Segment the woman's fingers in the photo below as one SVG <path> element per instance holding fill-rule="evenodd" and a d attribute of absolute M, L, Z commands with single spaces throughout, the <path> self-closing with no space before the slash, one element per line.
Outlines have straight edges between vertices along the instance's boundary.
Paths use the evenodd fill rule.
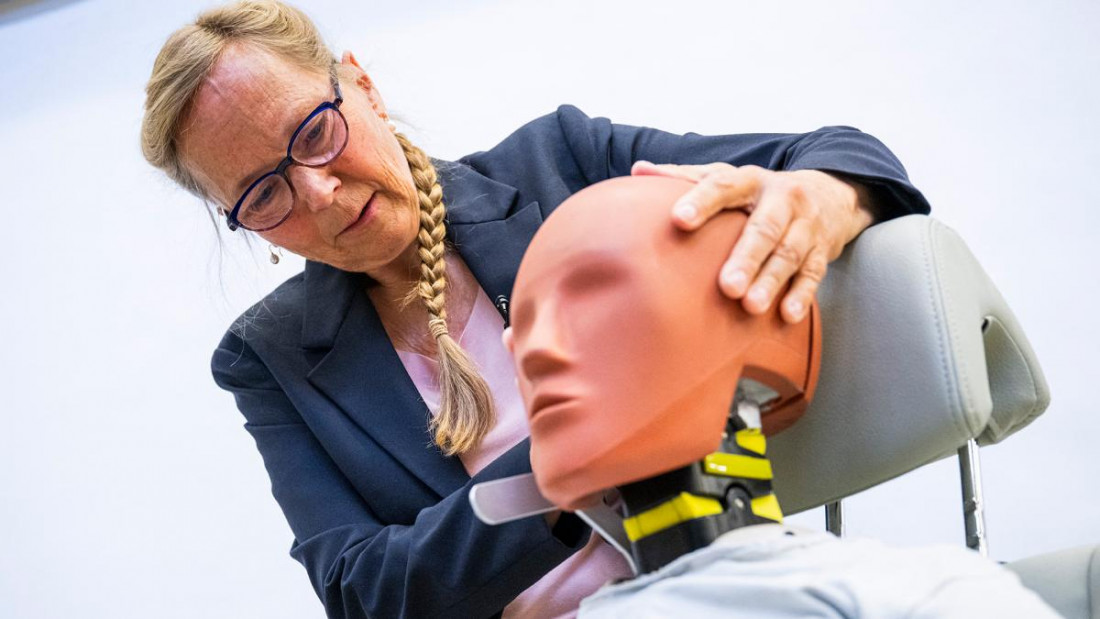
<path fill-rule="evenodd" d="M 723 163 L 695 165 L 655 164 L 637 161 L 632 169 L 632 175 L 661 175 L 693 181 L 697 184 L 687 191 L 672 207 L 673 221 L 682 229 L 691 231 L 698 228 L 717 213 L 727 208 L 750 207 L 755 201 L 761 185 L 761 168 L 754 166 L 736 167 Z"/>
<path fill-rule="evenodd" d="M 745 297 L 745 308 L 759 314 L 769 306 L 774 292 L 761 282 L 757 285 L 758 275 L 764 263 L 786 236 L 791 223 L 792 213 L 790 206 L 770 192 L 765 192 L 760 201 L 749 216 L 740 237 L 736 242 L 729 258 L 721 270 L 719 283 L 724 293 L 735 299 Z M 787 280 L 772 284 L 777 288 Z"/>
<path fill-rule="evenodd" d="M 724 164 L 714 164 L 715 168 L 704 174 L 696 184 L 676 201 L 673 207 L 674 220 L 680 228 L 688 231 L 696 229 L 722 210 L 732 208 L 752 207 L 756 201 L 761 189 L 761 179 L 758 168 L 749 167 L 737 168 Z"/>
<path fill-rule="evenodd" d="M 794 279 L 790 289 L 784 297 L 780 310 L 783 317 L 788 323 L 796 323 L 801 321 L 807 314 L 827 270 L 828 258 L 826 251 L 819 247 L 812 250 L 804 262 L 798 274 Z"/>
<path fill-rule="evenodd" d="M 664 176 L 683 179 L 697 182 L 705 173 L 703 168 L 707 166 L 690 165 L 668 164 L 656 164 L 648 161 L 640 160 L 632 164 L 631 174 L 637 176 L 651 175 L 656 176 Z"/>
<path fill-rule="evenodd" d="M 794 219 L 784 233 L 782 237 L 771 249 L 764 259 L 763 264 L 744 298 L 744 306 L 749 313 L 762 314 L 771 307 L 778 293 L 800 269 L 813 247 L 813 227 L 808 221 L 801 219 Z"/>
<path fill-rule="evenodd" d="M 837 214 L 854 198 L 829 186 L 842 182 L 817 171 L 776 172 L 753 166 L 736 167 L 723 163 L 700 165 L 655 164 L 639 160 L 632 168 L 633 175 L 658 175 L 688 180 L 696 183 L 673 205 L 673 222 L 683 230 L 695 230 L 723 209 L 740 208 L 751 214 L 720 274 L 719 286 L 728 297 L 741 300 L 745 309 L 754 314 L 762 314 L 774 305 L 777 295 L 790 283 L 779 310 L 784 319 L 792 323 L 801 321 L 808 312 L 825 273 L 833 244 L 842 247 L 846 239 L 832 239 L 838 226 Z"/>

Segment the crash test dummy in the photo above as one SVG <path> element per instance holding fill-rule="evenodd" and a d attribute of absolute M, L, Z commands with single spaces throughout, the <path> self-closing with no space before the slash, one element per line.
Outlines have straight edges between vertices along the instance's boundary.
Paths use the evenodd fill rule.
<path fill-rule="evenodd" d="M 552 507 L 579 513 L 627 557 L 638 576 L 604 587 L 581 604 L 581 617 L 742 616 L 746 617 L 869 616 L 1047 617 L 1058 616 L 1008 570 L 966 548 L 950 546 L 903 548 L 784 525 L 779 502 L 772 493 L 765 438 L 791 425 L 806 409 L 816 384 L 822 338 L 828 335 L 816 305 L 803 322 L 787 324 L 775 313 L 753 316 L 718 290 L 715 276 L 728 255 L 729 238 L 738 236 L 746 221 L 744 212 L 724 212 L 710 225 L 689 235 L 668 224 L 668 209 L 690 186 L 686 181 L 654 177 L 627 177 L 598 183 L 572 196 L 545 222 L 528 249 L 517 275 L 505 343 L 513 354 L 530 427 L 532 469 L 537 491 Z"/>

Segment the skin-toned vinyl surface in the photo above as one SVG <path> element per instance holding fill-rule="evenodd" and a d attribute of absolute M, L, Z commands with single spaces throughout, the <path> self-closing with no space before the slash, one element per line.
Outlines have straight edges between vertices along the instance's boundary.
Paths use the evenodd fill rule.
<path fill-rule="evenodd" d="M 776 311 L 754 317 L 718 289 L 716 275 L 728 253 L 731 239 L 740 236 L 747 216 L 740 212 L 723 213 L 702 229 L 689 233 L 675 229 L 668 221 L 668 208 L 691 184 L 674 178 L 628 177 L 601 182 L 572 196 L 547 220 L 531 244 L 517 275 L 511 313 L 514 351 L 521 390 L 531 423 L 531 463 L 542 494 L 562 508 L 575 509 L 591 504 L 604 489 L 656 475 L 702 458 L 718 447 L 739 378 L 750 377 L 780 394 L 766 409 L 762 425 L 769 434 L 784 429 L 802 415 L 816 382 L 820 350 L 820 318 L 815 304 L 810 318 L 795 325 L 786 324 Z"/>

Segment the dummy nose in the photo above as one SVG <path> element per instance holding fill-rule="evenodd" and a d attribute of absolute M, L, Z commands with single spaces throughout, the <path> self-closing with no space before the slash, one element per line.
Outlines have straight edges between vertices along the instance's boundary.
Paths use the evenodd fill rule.
<path fill-rule="evenodd" d="M 565 333 L 549 311 L 542 311 L 537 315 L 525 339 L 522 356 L 519 362 L 524 375 L 530 380 L 535 380 L 566 368 L 570 362 L 565 343 Z"/>
<path fill-rule="evenodd" d="M 325 166 L 318 168 L 314 168 L 299 165 L 290 167 L 287 171 L 287 175 L 294 189 L 298 203 L 313 211 L 326 208 L 332 204 L 337 190 L 341 184 L 340 179 Z"/>

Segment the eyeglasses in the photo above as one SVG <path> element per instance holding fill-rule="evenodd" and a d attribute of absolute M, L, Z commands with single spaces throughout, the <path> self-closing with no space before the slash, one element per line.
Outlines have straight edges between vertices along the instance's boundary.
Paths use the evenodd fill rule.
<path fill-rule="evenodd" d="M 286 169 L 292 165 L 317 168 L 330 164 L 342 153 L 348 143 L 348 127 L 346 119 L 339 108 L 343 100 L 336 72 L 331 71 L 331 82 L 335 92 L 334 101 L 323 103 L 311 112 L 292 134 L 287 149 L 287 155 L 274 169 L 255 180 L 244 192 L 227 217 L 227 225 L 232 232 L 239 227 L 256 232 L 270 230 L 282 224 L 290 215 L 297 195 L 286 173 Z"/>

